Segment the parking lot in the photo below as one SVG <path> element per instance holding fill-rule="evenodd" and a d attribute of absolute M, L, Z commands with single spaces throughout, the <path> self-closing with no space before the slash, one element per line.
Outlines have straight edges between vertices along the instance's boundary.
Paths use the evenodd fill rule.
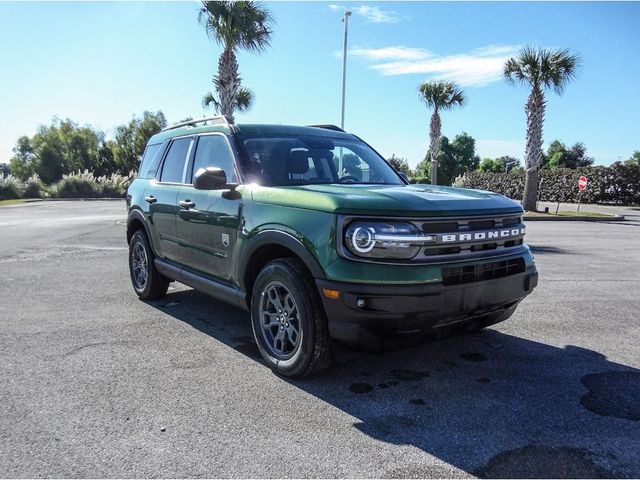
<path fill-rule="evenodd" d="M 339 348 L 335 365 L 320 377 L 298 381 L 279 378 L 262 364 L 252 340 L 248 314 L 175 283 L 164 300 L 146 303 L 138 300 L 129 284 L 124 201 L 48 202 L 0 207 L 0 477 L 485 477 L 639 477 L 640 469 L 640 211 L 628 209 L 629 221 L 618 223 L 564 222 L 529 222 L 527 236 L 538 261 L 540 284 L 509 321 L 480 332 L 385 355 L 363 354 Z"/>

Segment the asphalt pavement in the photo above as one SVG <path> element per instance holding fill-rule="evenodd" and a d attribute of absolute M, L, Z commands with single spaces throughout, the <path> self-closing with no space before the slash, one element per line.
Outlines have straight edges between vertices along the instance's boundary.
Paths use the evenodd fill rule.
<path fill-rule="evenodd" d="M 0 207 L 0 477 L 640 477 L 640 215 L 629 208 L 630 222 L 530 222 L 526 239 L 534 250 L 540 273 L 540 285 L 520 306 L 511 319 L 487 330 L 384 355 L 370 355 L 339 348 L 335 365 L 320 377 L 299 381 L 280 378 L 263 365 L 252 342 L 248 314 L 176 283 L 164 299 L 149 303 L 138 300 L 130 286 L 125 235 L 125 206 L 123 201 L 79 202 L 48 202 Z"/>

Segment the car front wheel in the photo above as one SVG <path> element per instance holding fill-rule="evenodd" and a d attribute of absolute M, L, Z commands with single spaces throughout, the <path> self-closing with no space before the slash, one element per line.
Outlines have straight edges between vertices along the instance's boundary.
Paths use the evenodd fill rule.
<path fill-rule="evenodd" d="M 316 374 L 327 368 L 331 360 L 331 346 L 325 314 L 315 284 L 303 263 L 295 258 L 285 258 L 271 261 L 261 270 L 254 284 L 251 303 L 251 314 L 253 333 L 259 349 L 268 366 L 281 375 L 292 377 L 303 377 Z"/>

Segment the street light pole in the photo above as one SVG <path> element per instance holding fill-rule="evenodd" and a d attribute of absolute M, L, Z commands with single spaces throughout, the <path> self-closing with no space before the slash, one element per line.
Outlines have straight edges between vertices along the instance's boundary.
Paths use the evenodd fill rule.
<path fill-rule="evenodd" d="M 344 24 L 344 36 L 343 57 L 342 80 L 342 92 L 341 115 L 341 122 L 340 127 L 344 129 L 345 103 L 346 76 L 346 68 L 347 48 L 348 26 L 348 19 L 352 12 L 350 11 L 345 11 L 342 20 Z"/>

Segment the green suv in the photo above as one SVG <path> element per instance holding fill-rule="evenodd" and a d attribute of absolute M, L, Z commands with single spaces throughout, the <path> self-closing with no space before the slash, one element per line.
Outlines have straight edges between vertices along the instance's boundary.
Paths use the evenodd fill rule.
<path fill-rule="evenodd" d="M 144 300 L 161 298 L 174 280 L 250 311 L 254 338 L 266 363 L 281 375 L 300 377 L 320 372 L 331 363 L 331 339 L 369 349 L 394 348 L 435 333 L 450 332 L 454 327 L 479 328 L 508 319 L 522 299 L 538 284 L 534 258 L 524 242 L 523 209 L 516 203 L 495 193 L 427 185 L 412 185 L 363 140 L 334 126 L 235 125 L 222 116 L 173 125 L 149 139 L 136 179 L 129 188 L 127 234 L 131 280 L 136 294 Z"/>

